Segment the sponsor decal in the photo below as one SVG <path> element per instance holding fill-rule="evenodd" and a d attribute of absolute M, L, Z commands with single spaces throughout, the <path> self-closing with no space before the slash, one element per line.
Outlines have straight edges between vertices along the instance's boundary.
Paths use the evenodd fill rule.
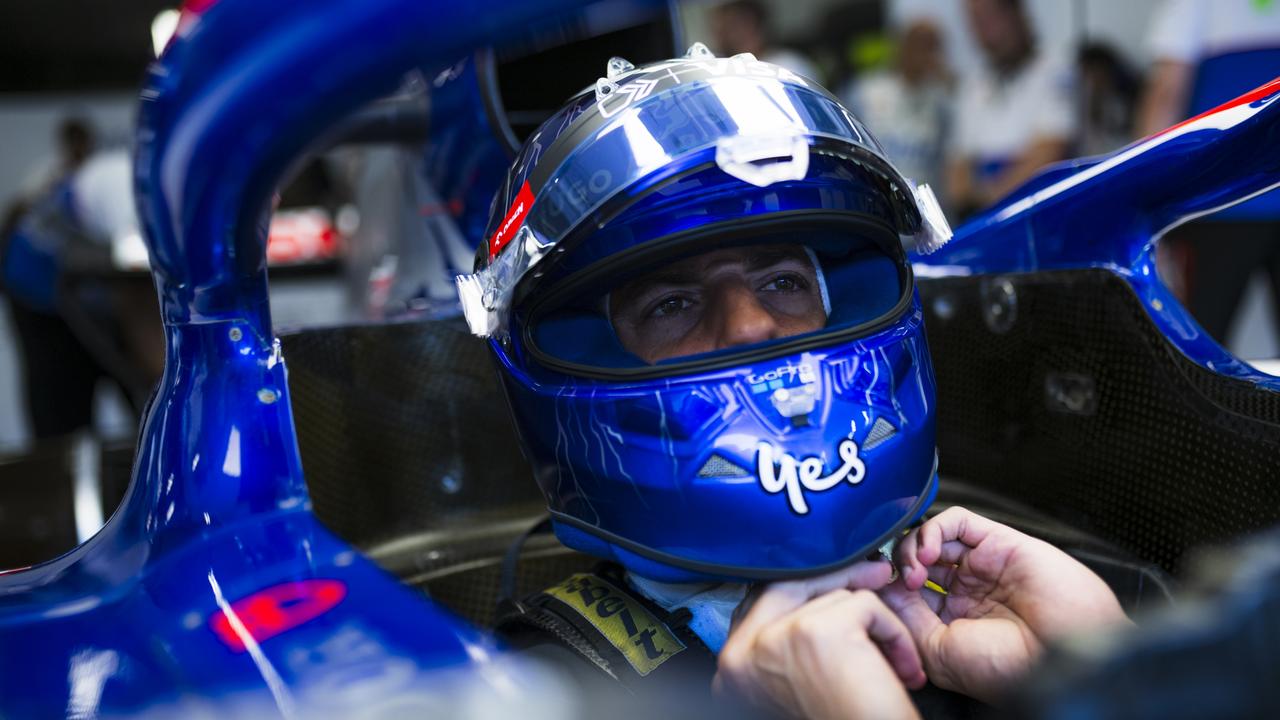
<path fill-rule="evenodd" d="M 241 632 L 245 632 L 255 642 L 260 642 L 292 629 L 327 612 L 338 604 L 347 594 L 346 585 L 341 581 L 329 579 L 313 579 L 275 585 L 256 592 L 231 604 L 228 613 L 220 609 L 210 616 L 209 626 L 223 644 L 237 654 L 247 649 Z M 233 623 L 228 614 L 233 614 L 238 622 Z"/>
<path fill-rule="evenodd" d="M 786 364 L 764 373 L 747 375 L 747 381 L 753 394 L 759 394 L 787 386 L 796 381 L 803 384 L 816 383 L 817 374 L 812 364 L 806 363 L 793 364 L 789 360 Z"/>
<path fill-rule="evenodd" d="M 798 459 L 766 441 L 759 441 L 757 449 L 757 474 L 761 486 L 771 494 L 785 492 L 791 508 L 796 514 L 805 515 L 810 511 L 804 492 L 820 492 L 828 490 L 843 482 L 855 485 L 861 482 L 866 474 L 865 464 L 858 456 L 858 444 L 851 439 L 843 439 L 838 447 L 841 464 L 836 470 L 823 476 L 825 462 L 820 457 L 814 456 Z"/>
<path fill-rule="evenodd" d="M 627 660 L 640 676 L 645 676 L 687 647 L 667 626 L 656 618 L 642 605 L 610 583 L 595 575 L 579 573 L 544 592 L 569 606 L 595 627 Z"/>
<path fill-rule="evenodd" d="M 658 80 L 637 80 L 620 87 L 616 91 L 600 99 L 598 103 L 600 114 L 606 118 L 611 117 L 635 102 L 641 100 L 650 95 L 659 82 Z"/>
<path fill-rule="evenodd" d="M 502 222 L 497 229 L 489 242 L 489 256 L 491 260 L 497 256 L 513 238 L 525 219 L 535 199 L 527 179 L 522 185 Z"/>

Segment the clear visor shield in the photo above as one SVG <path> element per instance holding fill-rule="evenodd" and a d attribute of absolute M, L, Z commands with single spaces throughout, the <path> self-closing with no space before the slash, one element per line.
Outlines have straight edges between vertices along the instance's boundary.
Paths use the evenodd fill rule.
<path fill-rule="evenodd" d="M 490 262 L 482 271 L 456 279 L 463 309 L 473 333 L 487 337 L 504 329 L 514 287 L 573 230 L 608 203 L 641 196 L 653 186 L 693 168 L 712 162 L 735 179 L 758 188 L 807 176 L 811 154 L 819 144 L 840 145 L 879 159 L 883 152 L 859 121 L 828 94 L 786 69 L 739 57 L 662 63 L 597 86 L 593 104 L 549 148 L 527 147 L 516 165 L 534 165 L 521 186 L 509 188 L 508 208 L 489 241 Z M 943 244 L 951 233 L 929 188 L 906 185 L 922 222 L 912 232 L 915 249 L 928 251 Z"/>
<path fill-rule="evenodd" d="M 833 223 L 826 226 L 798 226 L 782 231 L 737 238 L 693 238 L 679 247 L 621 271 L 558 288 L 529 310 L 527 346 L 541 364 L 575 372 L 623 377 L 681 375 L 690 363 L 736 366 L 745 355 L 769 354 L 782 343 L 824 346 L 837 336 L 850 339 L 862 336 L 901 316 L 912 294 L 904 255 L 885 246 L 898 240 L 884 227 L 880 235 Z"/>

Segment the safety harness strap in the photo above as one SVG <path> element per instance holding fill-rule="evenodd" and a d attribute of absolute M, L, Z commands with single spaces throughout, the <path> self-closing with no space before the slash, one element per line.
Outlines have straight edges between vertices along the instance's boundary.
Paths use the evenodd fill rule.
<path fill-rule="evenodd" d="M 654 680 L 672 680 L 682 684 L 704 682 L 708 689 L 715 670 L 715 656 L 687 626 L 692 614 L 683 609 L 668 613 L 631 588 L 617 565 L 603 563 L 588 573 L 577 573 L 556 584 L 519 601 L 506 601 L 500 605 L 496 627 L 498 634 L 520 648 L 550 642 L 566 648 L 634 692 L 651 687 Z"/>

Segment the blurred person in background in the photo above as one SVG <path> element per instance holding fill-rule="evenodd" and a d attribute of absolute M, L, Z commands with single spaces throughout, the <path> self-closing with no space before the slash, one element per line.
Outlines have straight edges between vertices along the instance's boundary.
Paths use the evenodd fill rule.
<path fill-rule="evenodd" d="M 1078 154 L 1088 156 L 1107 153 L 1122 147 L 1133 139 L 1132 131 L 1136 108 L 1136 100 L 1140 87 L 1139 80 L 1122 57 L 1110 46 L 1104 43 L 1090 42 L 1081 47 L 1078 56 L 1081 88 L 1084 105 L 1083 122 L 1079 139 Z"/>
<path fill-rule="evenodd" d="M 956 117 L 947 166 L 947 184 L 950 209 L 961 217 L 988 206 L 1022 184 L 1046 164 L 1067 158 L 1077 129 L 1074 71 L 1071 65 L 1040 51 L 1023 4 L 1018 0 L 966 0 L 969 27 L 986 61 L 973 73 L 962 79 L 957 96 Z"/>
<path fill-rule="evenodd" d="M 53 190 L 61 182 L 70 176 L 86 161 L 95 149 L 95 133 L 89 122 L 79 117 L 71 116 L 61 121 L 56 134 L 57 154 L 48 158 L 44 163 L 26 177 L 21 187 L 19 201 L 31 202 Z"/>
<path fill-rule="evenodd" d="M 52 191 L 59 182 L 73 174 L 85 161 L 94 149 L 94 133 L 88 122 L 78 117 L 68 117 L 62 121 L 56 135 L 58 150 L 57 154 L 48 158 L 25 177 L 19 188 L 18 197 L 11 198 L 5 207 L 3 223 L 0 227 L 0 258 L 7 245 L 8 238 L 35 202 Z"/>
<path fill-rule="evenodd" d="M 76 230 L 70 179 L 93 152 L 94 138 L 90 124 L 76 117 L 64 120 L 57 132 L 58 154 L 24 182 L 24 192 L 8 209 L 0 247 L 0 272 L 18 340 L 28 415 L 34 437 L 38 440 L 64 435 L 91 425 L 96 381 L 107 374 L 60 314 L 57 301 L 57 288 L 62 250 Z"/>
<path fill-rule="evenodd" d="M 946 63 L 942 34 L 934 23 L 925 19 L 915 19 L 906 23 L 899 37 L 895 61 L 891 68 L 872 72 L 850 84 L 841 95 L 844 102 L 871 127 L 875 128 L 888 156 L 905 176 L 918 183 L 927 183 L 940 195 L 945 195 L 943 154 L 952 100 L 952 78 Z"/>
<path fill-rule="evenodd" d="M 883 0 L 843 0 L 827 7 L 815 20 L 807 37 L 811 40 L 803 45 L 805 50 L 823 70 L 827 86 L 846 102 L 853 93 L 858 82 L 868 74 L 889 70 L 896 57 L 902 29 L 906 23 L 901 20 L 890 26 L 888 18 L 889 9 Z M 905 19 L 920 17 L 921 13 L 907 13 Z"/>
<path fill-rule="evenodd" d="M 1157 10 L 1148 40 L 1154 60 L 1139 109 L 1137 131 L 1143 138 L 1230 100 L 1280 76 L 1280 2 L 1271 0 L 1169 0 Z M 1224 344 L 1245 290 L 1254 272 L 1265 272 L 1271 287 L 1273 318 L 1280 329 L 1280 192 L 1274 190 L 1250 201 L 1171 231 L 1162 247 L 1161 275 L 1208 333 Z"/>
<path fill-rule="evenodd" d="M 796 51 L 774 45 L 772 40 L 769 15 L 764 3 L 759 0 L 734 0 L 715 7 L 711 13 L 711 29 L 717 54 L 723 56 L 729 56 L 741 53 L 751 53 L 759 60 L 775 64 L 804 77 L 821 83 L 823 79 L 816 66 L 808 59 Z"/>

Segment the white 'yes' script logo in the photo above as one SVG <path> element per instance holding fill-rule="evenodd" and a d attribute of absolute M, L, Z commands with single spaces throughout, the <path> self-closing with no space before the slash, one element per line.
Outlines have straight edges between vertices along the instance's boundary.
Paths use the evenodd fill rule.
<path fill-rule="evenodd" d="M 776 448 L 770 443 L 762 441 L 758 444 L 757 461 L 758 477 L 762 487 L 769 493 L 778 493 L 785 490 L 791 507 L 797 514 L 806 514 L 810 511 L 803 491 L 818 492 L 829 490 L 844 480 L 854 485 L 862 481 L 866 472 L 865 465 L 858 455 L 858 446 L 852 439 L 841 440 L 838 450 L 842 465 L 830 474 L 823 477 L 824 462 L 818 457 L 808 457 L 798 460 L 789 454 Z"/>

